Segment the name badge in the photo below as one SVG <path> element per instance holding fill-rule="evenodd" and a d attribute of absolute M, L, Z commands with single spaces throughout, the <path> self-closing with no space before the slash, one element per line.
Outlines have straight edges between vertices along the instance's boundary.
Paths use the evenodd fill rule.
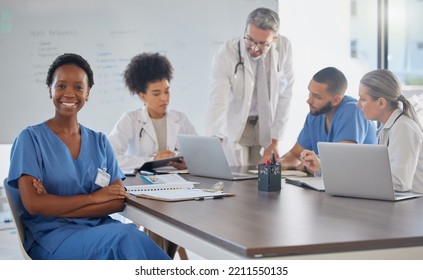
<path fill-rule="evenodd" d="M 98 169 L 95 181 L 95 184 L 101 187 L 105 187 L 109 185 L 111 176 L 107 173 L 105 169 Z"/>

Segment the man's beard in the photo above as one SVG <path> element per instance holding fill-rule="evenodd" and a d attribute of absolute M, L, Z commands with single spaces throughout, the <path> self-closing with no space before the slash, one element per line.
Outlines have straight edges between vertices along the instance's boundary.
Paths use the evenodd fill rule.
<path fill-rule="evenodd" d="M 332 108 L 331 102 L 328 102 L 328 103 L 319 110 L 318 110 L 314 112 L 310 111 L 310 112 L 313 116 L 317 116 L 323 114 L 325 114 L 332 110 L 333 106 Z"/>

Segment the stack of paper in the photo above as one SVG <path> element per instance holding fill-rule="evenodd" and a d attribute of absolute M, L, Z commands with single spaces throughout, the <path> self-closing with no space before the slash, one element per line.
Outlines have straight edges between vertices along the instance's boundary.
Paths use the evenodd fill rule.
<path fill-rule="evenodd" d="M 141 178 L 145 181 L 150 184 L 164 184 L 171 183 L 188 182 L 181 176 L 177 174 L 162 174 L 158 175 L 142 175 Z"/>

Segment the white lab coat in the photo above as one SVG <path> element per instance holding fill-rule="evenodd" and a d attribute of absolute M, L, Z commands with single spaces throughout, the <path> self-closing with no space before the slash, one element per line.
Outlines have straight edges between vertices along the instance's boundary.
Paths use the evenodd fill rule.
<path fill-rule="evenodd" d="M 241 147 L 238 143 L 244 130 L 249 113 L 255 82 L 254 73 L 243 38 L 234 38 L 222 46 L 213 61 L 211 79 L 211 88 L 206 115 L 206 134 L 222 138 L 226 155 L 230 165 L 243 165 L 244 161 L 241 151 Z M 292 95 L 292 89 L 294 78 L 291 45 L 286 37 L 279 35 L 276 41 L 272 45 L 267 55 L 271 55 L 270 88 L 271 132 L 271 139 L 280 139 L 288 121 L 290 103 Z M 240 49 L 241 60 L 244 62 L 244 66 L 238 66 L 236 75 L 234 72 L 236 65 L 239 61 L 239 53 Z"/>
<path fill-rule="evenodd" d="M 143 163 L 154 159 L 154 154 L 158 152 L 158 143 L 156 133 L 152 122 L 145 107 L 136 110 L 124 113 L 115 125 L 108 137 L 116 156 L 119 165 L 122 170 L 132 170 L 140 167 Z M 179 145 L 177 141 L 177 134 L 197 134 L 195 129 L 184 113 L 169 109 L 166 115 L 167 119 L 167 150 L 174 151 L 179 150 Z"/>
<path fill-rule="evenodd" d="M 423 193 L 423 133 L 418 125 L 411 119 L 404 115 L 398 118 L 402 111 L 400 109 L 396 109 L 391 115 L 386 123 L 379 129 L 379 143 L 382 145 L 388 146 L 388 151 L 393 179 L 394 189 L 398 191 L 411 191 Z"/>

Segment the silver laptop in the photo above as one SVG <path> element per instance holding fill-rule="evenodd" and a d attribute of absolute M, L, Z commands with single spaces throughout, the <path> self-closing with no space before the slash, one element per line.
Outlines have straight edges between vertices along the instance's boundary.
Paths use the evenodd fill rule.
<path fill-rule="evenodd" d="M 257 179 L 258 175 L 248 171 L 252 169 L 248 167 L 230 167 L 227 161 L 220 139 L 216 137 L 189 135 L 177 135 L 180 146 L 182 156 L 183 156 L 190 174 L 197 176 L 216 178 L 228 180 L 236 180 Z M 255 169 L 257 168 L 253 167 L 251 168 Z"/>
<path fill-rule="evenodd" d="M 409 192 L 395 192 L 393 186 L 390 164 L 387 147 L 382 145 L 360 144 L 334 143 L 318 142 L 318 147 L 323 177 L 325 188 L 325 192 L 332 195 L 382 200 L 394 201 L 414 198 L 422 195 Z"/>

